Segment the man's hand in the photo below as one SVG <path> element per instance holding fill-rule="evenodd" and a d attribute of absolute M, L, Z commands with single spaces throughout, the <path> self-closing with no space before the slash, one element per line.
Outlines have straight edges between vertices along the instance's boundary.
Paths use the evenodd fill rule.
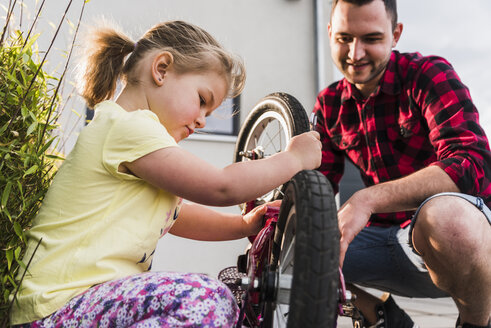
<path fill-rule="evenodd" d="M 412 210 L 415 210 L 423 200 L 432 195 L 445 191 L 460 192 L 459 189 L 447 173 L 442 169 L 437 166 L 429 166 L 405 177 L 395 180 L 385 182 L 359 190 L 344 204 L 338 212 L 339 229 L 341 234 L 340 247 L 340 264 L 342 265 L 348 246 L 354 238 L 366 225 L 371 215 L 375 213 L 388 213 Z"/>
<path fill-rule="evenodd" d="M 342 267 L 348 246 L 355 237 L 366 225 L 372 213 L 371 210 L 367 204 L 368 202 L 363 201 L 361 196 L 365 189 L 363 189 L 356 193 L 345 202 L 338 212 L 338 222 L 340 233 L 340 266 Z"/>

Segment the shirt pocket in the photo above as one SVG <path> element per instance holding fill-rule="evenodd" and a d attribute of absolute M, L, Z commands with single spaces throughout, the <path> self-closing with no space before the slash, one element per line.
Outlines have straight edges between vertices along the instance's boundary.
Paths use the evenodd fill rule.
<path fill-rule="evenodd" d="M 359 149 L 360 145 L 360 137 L 359 133 L 350 133 L 348 134 L 344 134 L 332 135 L 331 139 L 335 146 L 341 150 L 346 152 L 351 150 L 358 149 Z"/>
<path fill-rule="evenodd" d="M 397 123 L 392 125 L 387 128 L 387 134 L 388 140 L 393 141 L 391 142 L 402 140 L 407 140 L 414 135 L 418 135 L 420 131 L 421 127 L 419 120 L 415 119 Z"/>
<path fill-rule="evenodd" d="M 363 170 L 367 169 L 367 162 L 363 159 L 362 154 L 363 153 L 362 148 L 363 146 L 361 141 L 363 136 L 358 132 L 352 132 L 350 133 L 338 134 L 331 137 L 333 143 L 338 149 L 344 153 L 346 157 L 350 159 L 356 166 Z"/>
<path fill-rule="evenodd" d="M 388 142 L 386 147 L 389 147 L 388 152 L 392 154 L 393 159 L 399 168 L 402 174 L 405 175 L 411 173 L 415 170 L 422 168 L 434 160 L 434 151 L 431 144 L 428 139 L 427 133 L 421 121 L 417 119 L 413 119 L 392 125 L 387 128 L 387 134 Z"/>

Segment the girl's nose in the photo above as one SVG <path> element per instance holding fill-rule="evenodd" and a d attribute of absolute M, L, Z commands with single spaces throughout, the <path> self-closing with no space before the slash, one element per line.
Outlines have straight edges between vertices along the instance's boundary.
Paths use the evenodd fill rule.
<path fill-rule="evenodd" d="M 196 119 L 195 124 L 197 128 L 204 128 L 206 124 L 206 119 L 204 113 L 201 113 L 199 117 Z"/>

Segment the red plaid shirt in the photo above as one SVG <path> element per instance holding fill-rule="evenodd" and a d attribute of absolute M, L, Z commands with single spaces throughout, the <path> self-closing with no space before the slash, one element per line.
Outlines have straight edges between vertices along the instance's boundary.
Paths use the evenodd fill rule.
<path fill-rule="evenodd" d="M 478 113 L 472 101 L 468 90 L 460 80 L 450 63 L 440 57 L 424 57 L 417 53 L 402 54 L 397 51 L 393 51 L 385 73 L 377 89 L 369 98 L 364 99 L 359 91 L 345 79 L 334 83 L 319 93 L 314 110 L 318 115 L 317 127 L 323 143 L 323 158 L 320 170 L 331 182 L 336 193 L 343 173 L 345 156 L 359 168 L 365 185 L 369 186 L 405 176 L 430 165 L 436 165 L 442 168 L 452 179 L 463 193 L 481 196 L 487 205 L 491 206 L 491 153 L 485 133 L 478 123 Z M 413 212 L 374 214 L 370 220 L 370 224 L 384 225 L 402 224 L 412 217 Z"/>

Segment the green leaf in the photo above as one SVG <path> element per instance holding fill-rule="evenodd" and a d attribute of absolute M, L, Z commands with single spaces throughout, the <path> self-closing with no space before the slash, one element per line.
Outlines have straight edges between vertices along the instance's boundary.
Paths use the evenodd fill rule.
<path fill-rule="evenodd" d="M 13 251 L 12 249 L 8 249 L 6 252 L 6 257 L 8 266 L 8 270 L 10 270 L 13 258 Z"/>
<path fill-rule="evenodd" d="M 26 105 L 24 104 L 22 104 L 21 109 L 21 114 L 23 118 L 25 118 L 29 115 L 29 111 Z"/>
<path fill-rule="evenodd" d="M 32 174 L 32 173 L 36 172 L 37 168 L 38 170 L 38 165 L 34 164 L 36 165 L 34 165 L 31 167 L 24 173 L 23 178 L 27 176 L 28 175 Z"/>
<path fill-rule="evenodd" d="M 44 154 L 47 149 L 48 149 L 55 139 L 56 138 L 51 138 L 48 142 L 47 141 L 43 147 L 42 147 L 38 153 L 38 157 L 39 157 L 43 154 Z"/>
<path fill-rule="evenodd" d="M 27 43 L 26 44 L 25 49 L 30 49 L 39 37 L 42 34 L 38 33 L 36 34 L 31 36 Z"/>
<path fill-rule="evenodd" d="M 16 221 L 13 226 L 14 228 L 14 230 L 17 236 L 22 240 L 23 240 L 23 230 L 18 222 Z"/>
<path fill-rule="evenodd" d="M 8 181 L 2 194 L 1 203 L 2 208 L 5 208 L 10 195 L 12 184 L 12 182 L 10 181 Z"/>
<path fill-rule="evenodd" d="M 30 60 L 30 56 L 28 54 L 24 53 L 23 55 L 22 53 L 22 58 L 25 63 L 28 63 Z"/>
<path fill-rule="evenodd" d="M 3 134 L 7 128 L 9 124 L 9 122 L 6 122 L 0 129 L 0 135 L 4 135 Z"/>
<path fill-rule="evenodd" d="M 8 279 L 15 289 L 16 287 L 17 289 L 17 285 L 12 277 L 10 275 L 6 277 L 8 277 Z"/>
<path fill-rule="evenodd" d="M 18 265 L 24 269 L 26 271 L 27 271 L 27 267 L 25 263 L 21 260 L 19 260 L 21 259 L 17 260 Z"/>
<path fill-rule="evenodd" d="M 14 253 L 16 262 L 19 262 L 19 256 L 22 250 L 20 246 L 19 246 L 15 249 Z"/>
<path fill-rule="evenodd" d="M 46 157 L 47 158 L 55 160 L 65 160 L 65 158 L 60 156 L 49 154 L 47 154 Z"/>
<path fill-rule="evenodd" d="M 2 207 L 1 210 L 1 212 L 0 213 L 1 213 L 5 214 L 8 218 L 10 222 L 12 222 L 12 218 L 7 208 L 6 207 Z"/>
<path fill-rule="evenodd" d="M 38 126 L 38 122 L 36 121 L 34 121 L 29 127 L 27 131 L 26 135 L 30 135 L 37 127 Z"/>
<path fill-rule="evenodd" d="M 23 195 L 23 187 L 20 181 L 21 180 L 17 180 L 17 186 L 20 193 L 21 198 Z"/>

